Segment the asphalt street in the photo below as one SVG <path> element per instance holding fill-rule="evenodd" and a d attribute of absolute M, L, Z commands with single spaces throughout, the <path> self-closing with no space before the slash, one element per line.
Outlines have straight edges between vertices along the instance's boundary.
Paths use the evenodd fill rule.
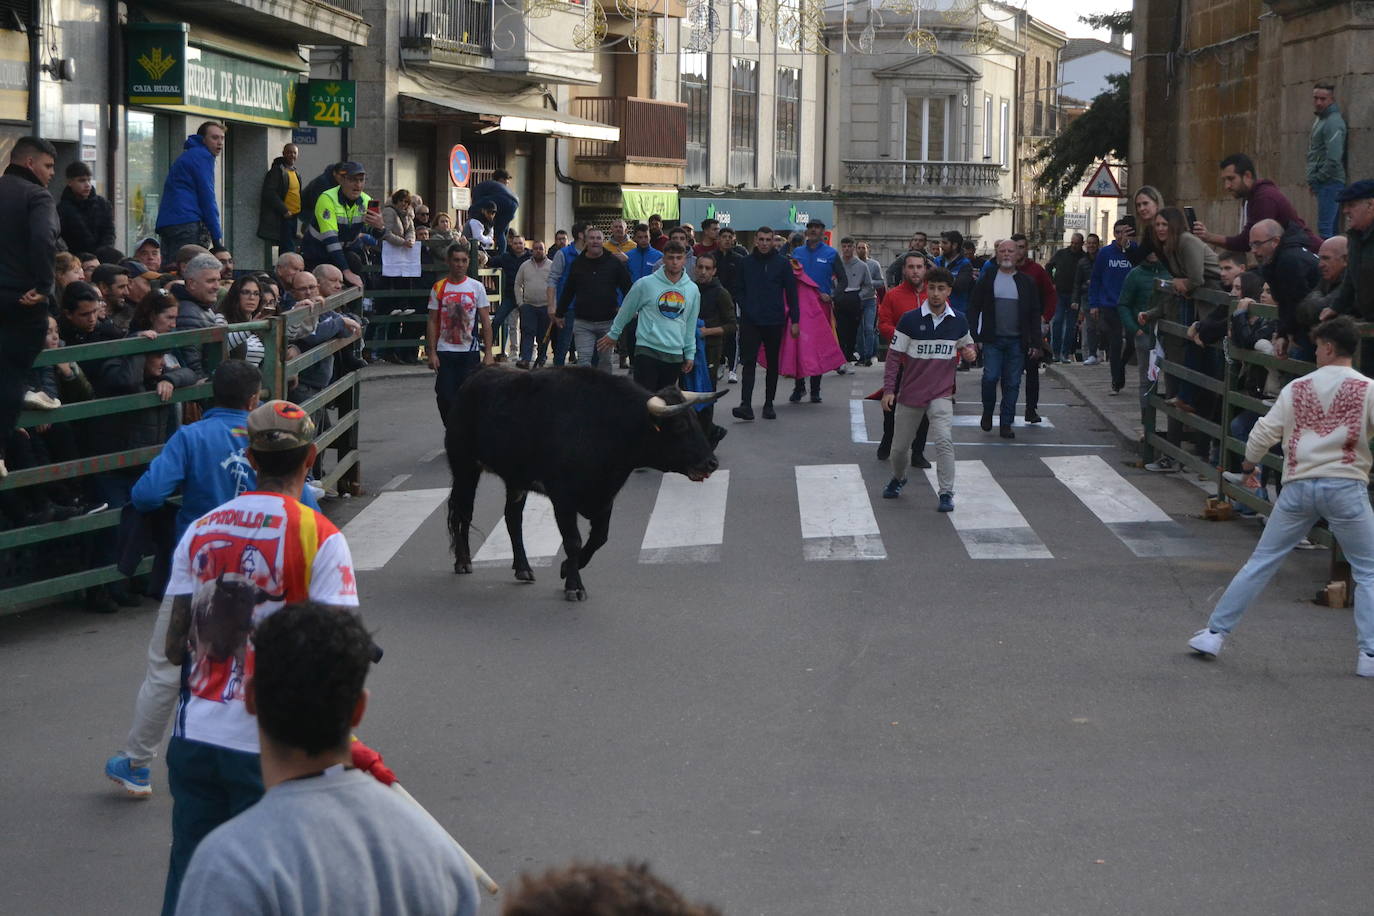
<path fill-rule="evenodd" d="M 537 583 L 518 585 L 502 555 L 499 481 L 483 478 L 473 548 L 489 561 L 469 576 L 453 575 L 441 505 L 449 480 L 429 379 L 409 376 L 364 386 L 365 497 L 327 504 L 355 551 L 364 617 L 387 653 L 369 681 L 373 699 L 358 734 L 384 754 L 402 781 L 500 882 L 571 859 L 647 859 L 669 880 L 732 915 L 1369 913 L 1371 683 L 1357 679 L 1351 614 L 1310 604 L 1329 563 L 1326 551 L 1297 552 L 1215 662 L 1199 661 L 1184 645 L 1258 537 L 1255 521 L 1205 522 L 1197 488 L 1129 466 L 1131 455 L 1078 396 L 1046 377 L 1040 410 L 1049 423 L 1006 442 L 971 425 L 957 426 L 956 513 L 935 513 L 935 491 L 917 471 L 899 500 L 879 499 L 888 468 L 873 456 L 880 425 L 877 403 L 851 403 L 880 384 L 877 368 L 825 380 L 824 404 L 781 405 L 777 421 L 733 422 L 723 400 L 722 470 L 696 492 L 654 471 L 633 474 L 618 500 L 609 542 L 584 572 L 588 601 L 566 603 L 554 566 L 536 567 Z M 155 796 L 144 802 L 123 797 L 100 770 L 125 735 L 155 611 L 152 604 L 107 618 L 58 607 L 0 619 L 0 678 L 7 771 L 0 783 L 0 913 L 151 913 L 159 903 L 171 830 L 165 764 L 154 762 Z M 960 415 L 977 417 L 977 373 L 961 375 Z"/>

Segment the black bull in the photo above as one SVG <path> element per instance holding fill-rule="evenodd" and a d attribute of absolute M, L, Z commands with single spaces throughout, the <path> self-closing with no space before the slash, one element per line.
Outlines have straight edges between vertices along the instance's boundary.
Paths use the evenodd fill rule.
<path fill-rule="evenodd" d="M 448 507 L 448 523 L 457 573 L 471 573 L 470 533 L 476 489 L 483 469 L 502 477 L 506 490 L 504 515 L 512 546 L 515 577 L 522 582 L 534 582 L 522 540 L 522 514 L 528 491 L 546 494 L 552 505 L 566 556 L 560 571 L 568 601 L 587 597 L 579 572 L 607 540 L 614 499 L 635 468 L 647 467 L 702 480 L 719 466 L 691 407 L 694 402 L 719 398 L 724 392 L 700 395 L 669 387 L 653 395 L 629 379 L 586 367 L 564 367 L 529 372 L 510 369 L 486 369 L 476 373 L 460 388 L 449 416 L 445 444 L 453 480 Z M 578 514 L 591 521 L 585 544 L 578 530 Z"/>

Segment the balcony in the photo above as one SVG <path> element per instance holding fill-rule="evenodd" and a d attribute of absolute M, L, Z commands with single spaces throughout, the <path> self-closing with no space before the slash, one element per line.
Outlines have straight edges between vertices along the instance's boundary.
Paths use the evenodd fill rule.
<path fill-rule="evenodd" d="M 229 0 L 165 0 L 158 4 L 159 11 L 176 15 L 188 22 L 210 26 L 231 27 L 237 33 L 274 41 L 293 47 L 297 45 L 343 45 L 366 46 L 371 27 L 363 17 L 361 0 Z"/>
<path fill-rule="evenodd" d="M 493 4 L 484 0 L 406 0 L 402 25 L 401 48 L 406 58 L 417 57 L 426 62 L 462 64 L 469 58 L 478 58 L 482 69 L 490 69 L 493 16 Z"/>
<path fill-rule="evenodd" d="M 946 162 L 888 159 L 868 160 L 842 159 L 845 191 L 866 196 L 883 195 L 900 197 L 999 198 L 1003 196 L 1002 181 L 1002 166 L 994 163 Z"/>
<path fill-rule="evenodd" d="M 576 116 L 620 128 L 621 133 L 619 141 L 577 141 L 574 151 L 573 177 L 579 181 L 642 184 L 682 184 L 687 163 L 687 104 L 629 97 L 585 97 L 574 99 L 571 111 Z"/>

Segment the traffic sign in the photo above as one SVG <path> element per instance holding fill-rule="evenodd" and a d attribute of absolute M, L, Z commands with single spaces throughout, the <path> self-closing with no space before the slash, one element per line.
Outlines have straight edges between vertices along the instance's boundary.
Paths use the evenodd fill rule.
<path fill-rule="evenodd" d="M 1124 197 L 1122 190 L 1105 159 L 1100 165 L 1088 182 L 1086 187 L 1082 193 L 1083 197 Z"/>
<path fill-rule="evenodd" d="M 458 144 L 451 149 L 449 161 L 450 176 L 453 184 L 458 187 L 466 187 L 471 177 L 471 161 L 470 156 L 465 146 Z"/>

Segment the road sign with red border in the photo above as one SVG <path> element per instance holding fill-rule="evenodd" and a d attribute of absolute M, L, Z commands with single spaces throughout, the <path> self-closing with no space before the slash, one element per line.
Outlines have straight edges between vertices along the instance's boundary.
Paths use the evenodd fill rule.
<path fill-rule="evenodd" d="M 453 185 L 457 187 L 465 187 L 469 182 L 471 175 L 471 158 L 465 146 L 458 144 L 451 149 L 449 163 L 450 175 Z"/>
<path fill-rule="evenodd" d="M 1086 197 L 1124 197 L 1125 195 L 1106 161 L 1104 159 L 1088 182 L 1081 196 Z"/>

